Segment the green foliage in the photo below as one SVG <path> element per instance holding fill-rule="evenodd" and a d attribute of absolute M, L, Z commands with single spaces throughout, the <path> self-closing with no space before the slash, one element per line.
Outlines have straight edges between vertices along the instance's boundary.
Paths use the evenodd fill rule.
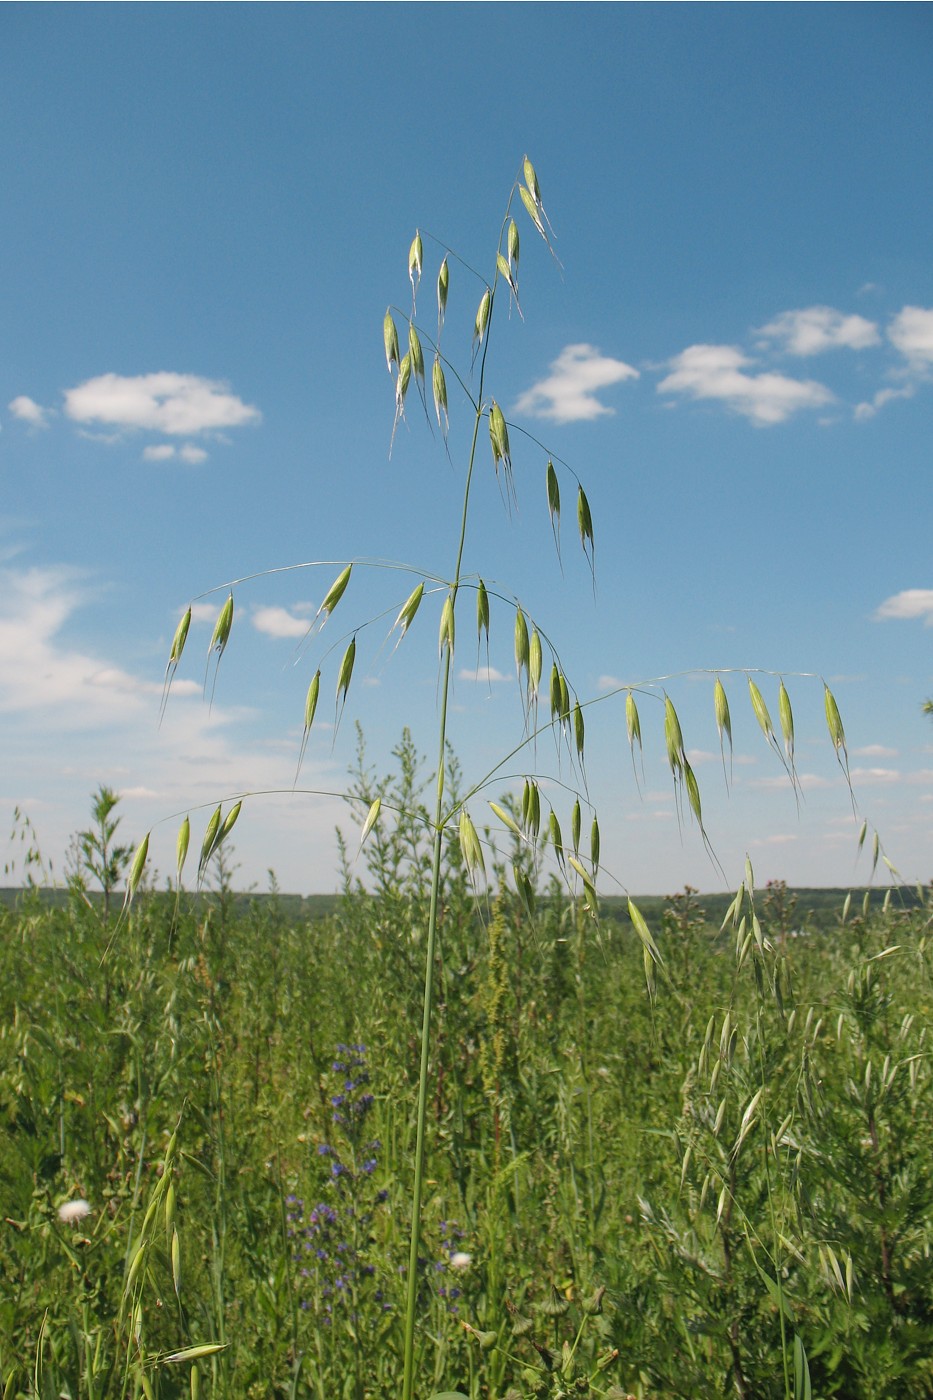
<path fill-rule="evenodd" d="M 472 898 L 456 841 L 443 860 L 443 956 L 437 961 L 439 1030 L 431 1050 L 416 1361 L 426 1389 L 470 1397 L 578 1393 L 682 1398 L 806 1394 L 861 1400 L 930 1394 L 933 1296 L 927 1250 L 933 1216 L 933 1096 L 927 1051 L 931 1002 L 928 905 L 853 915 L 818 934 L 799 937 L 789 894 L 779 888 L 749 897 L 720 930 L 691 890 L 671 900 L 655 934 L 663 960 L 654 1002 L 643 995 L 641 942 L 631 925 L 607 920 L 598 941 L 557 882 L 537 892 L 535 925 L 517 895 L 502 891 L 486 922 Z M 142 889 L 106 959 L 107 932 L 84 899 L 53 908 L 31 895 L 0 915 L 0 1178 L 6 1222 L 0 1235 L 0 1388 L 52 1396 L 189 1395 L 193 1369 L 201 1396 L 383 1397 L 399 1388 L 417 1082 L 411 1070 L 421 1011 L 420 961 L 426 925 L 411 916 L 430 881 L 415 828 L 379 819 L 361 852 L 367 884 L 348 858 L 346 892 L 336 912 L 311 924 L 286 917 L 276 892 L 247 904 L 230 901 L 228 867 L 219 892 L 180 898 Z M 357 1233 L 339 1237 L 357 1266 L 354 1302 L 324 1324 L 324 1260 L 298 1258 L 290 1198 L 330 1205 Z M 351 780 L 360 824 L 376 796 L 415 809 L 427 776 L 407 734 L 388 777 L 375 775 L 361 746 Z M 366 1133 L 334 1122 L 341 1046 L 369 1046 Z M 336 1158 L 352 1171 L 352 1191 L 333 1185 Z M 60 1206 L 84 1200 L 90 1213 L 61 1220 Z M 600 1312 L 585 1311 L 601 1286 Z"/>

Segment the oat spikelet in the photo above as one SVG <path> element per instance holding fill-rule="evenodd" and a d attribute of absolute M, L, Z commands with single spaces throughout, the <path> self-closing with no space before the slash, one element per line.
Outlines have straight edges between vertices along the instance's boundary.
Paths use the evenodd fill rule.
<path fill-rule="evenodd" d="M 173 639 L 164 679 L 159 715 L 159 721 L 161 725 L 167 703 L 171 685 L 178 668 L 187 638 L 192 616 L 192 610 L 189 605 L 178 624 Z"/>

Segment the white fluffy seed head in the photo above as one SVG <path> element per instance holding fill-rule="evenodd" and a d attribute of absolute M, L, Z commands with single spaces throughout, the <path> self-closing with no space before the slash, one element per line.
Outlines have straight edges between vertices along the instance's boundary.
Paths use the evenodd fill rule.
<path fill-rule="evenodd" d="M 90 1214 L 90 1204 L 85 1200 L 80 1198 L 65 1202 L 58 1207 L 58 1218 L 65 1223 L 76 1223 L 83 1219 Z"/>

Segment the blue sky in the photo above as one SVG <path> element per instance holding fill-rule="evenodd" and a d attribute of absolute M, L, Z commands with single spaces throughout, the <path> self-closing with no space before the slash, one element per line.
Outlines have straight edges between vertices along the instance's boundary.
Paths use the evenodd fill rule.
<path fill-rule="evenodd" d="M 556 264 L 517 200 L 522 318 L 497 296 L 486 386 L 509 420 L 517 507 L 506 511 L 483 437 L 464 567 L 514 596 L 556 644 L 569 681 L 582 700 L 637 684 L 646 758 L 634 781 L 621 697 L 587 708 L 588 790 L 599 811 L 606 892 L 715 888 L 740 880 L 746 851 L 759 878 L 817 885 L 868 879 L 855 842 L 864 817 L 906 880 L 933 875 L 933 726 L 919 706 L 933 692 L 930 449 L 933 402 L 933 17 L 921 5 L 8 6 L 0 18 L 3 354 L 0 358 L 0 810 L 25 809 L 58 873 L 99 782 L 120 791 L 127 838 L 153 827 L 153 860 L 163 879 L 173 870 L 177 820 L 190 809 L 197 841 L 211 806 L 245 791 L 278 791 L 246 802 L 234 836 L 239 881 L 312 892 L 335 888 L 340 799 L 292 795 L 306 687 L 319 664 L 324 687 L 300 786 L 340 792 L 360 721 L 373 765 L 383 772 L 405 724 L 424 754 L 435 750 L 439 593 L 429 596 L 398 652 L 384 634 L 420 571 L 450 576 L 472 418 L 450 372 L 450 461 L 412 391 L 389 458 L 395 396 L 381 343 L 385 306 L 410 307 L 407 255 L 416 227 L 425 239 L 418 323 L 435 334 L 434 282 L 445 245 L 453 250 L 443 352 L 469 382 L 472 323 L 514 182 L 531 155 L 555 232 Z M 509 609 L 493 608 L 488 674 L 467 597 L 458 632 L 451 740 L 471 783 L 495 766 L 523 733 Z M 722 878 L 689 820 L 681 826 L 664 752 L 662 689 L 676 704 Z M 565 474 L 561 571 L 551 537 L 544 490 L 547 453 L 577 472 L 593 509 L 597 591 L 574 537 L 574 478 Z M 800 806 L 752 713 L 743 668 L 763 668 L 758 683 L 776 721 L 780 673 L 794 703 Z M 205 652 L 228 579 L 319 559 L 325 566 L 276 574 L 236 588 L 236 619 L 211 708 L 202 699 Z M 411 574 L 361 568 L 320 638 L 299 644 L 336 572 L 350 559 L 401 560 Z M 157 718 L 172 631 L 188 600 L 201 598 L 164 724 Z M 857 817 L 826 735 L 820 675 L 833 687 L 846 727 Z M 562 825 L 569 826 L 568 758 L 542 739 L 536 756 Z M 731 790 L 724 786 L 712 700 L 717 671 L 731 700 L 735 747 Z M 341 649 L 359 626 L 357 670 L 338 734 L 332 698 Z M 516 760 L 471 808 L 478 826 L 519 768 Z"/>

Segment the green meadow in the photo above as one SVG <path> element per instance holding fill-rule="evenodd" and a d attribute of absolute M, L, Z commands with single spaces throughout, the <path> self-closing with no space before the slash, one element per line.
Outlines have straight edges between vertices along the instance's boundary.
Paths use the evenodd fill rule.
<path fill-rule="evenodd" d="M 933 1270 L 930 1259 L 933 1126 L 927 1035 L 931 1004 L 929 904 L 922 891 L 880 897 L 745 886 L 741 903 L 686 891 L 666 900 L 643 901 L 660 958 L 646 961 L 643 942 L 607 901 L 598 923 L 527 858 L 531 905 L 492 873 L 490 895 L 476 899 L 455 837 L 443 853 L 415 1341 L 417 1393 L 494 1397 L 578 1395 L 660 1397 L 918 1397 L 933 1394 Z M 235 893 L 235 850 L 227 850 L 200 896 L 142 888 L 122 921 L 77 870 L 64 890 L 28 889 L 0 910 L 0 1194 L 0 1389 L 5 1397 L 385 1397 L 400 1391 L 430 865 L 423 839 L 404 817 L 373 834 L 358 865 L 345 864 L 343 895 L 319 904 Z"/>

